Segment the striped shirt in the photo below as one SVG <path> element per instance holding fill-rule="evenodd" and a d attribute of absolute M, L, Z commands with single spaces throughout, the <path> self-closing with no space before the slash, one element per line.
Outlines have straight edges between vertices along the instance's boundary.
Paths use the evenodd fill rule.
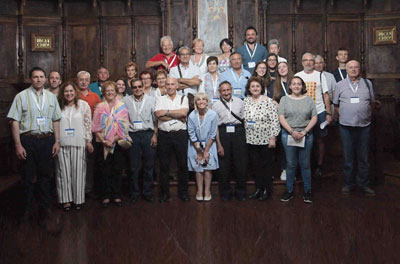
<path fill-rule="evenodd" d="M 14 99 L 11 107 L 8 113 L 7 117 L 19 122 L 20 134 L 28 132 L 35 134 L 41 134 L 53 132 L 53 122 L 61 119 L 62 114 L 56 97 L 53 93 L 43 89 L 40 95 L 37 95 L 36 91 L 31 85 L 30 87 L 17 94 Z"/>

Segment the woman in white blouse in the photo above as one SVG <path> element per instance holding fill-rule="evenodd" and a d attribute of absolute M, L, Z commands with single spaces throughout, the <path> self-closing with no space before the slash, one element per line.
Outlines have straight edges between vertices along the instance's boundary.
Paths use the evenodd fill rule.
<path fill-rule="evenodd" d="M 217 100 L 219 100 L 218 83 L 219 75 L 220 75 L 218 71 L 218 58 L 214 56 L 210 56 L 207 60 L 207 73 L 202 76 L 201 79 L 202 81 L 199 88 L 199 92 L 203 92 L 206 93 L 211 105 Z"/>
<path fill-rule="evenodd" d="M 79 210 L 85 201 L 86 161 L 86 148 L 90 154 L 94 150 L 91 142 L 92 138 L 91 125 L 91 111 L 87 102 L 79 99 L 79 91 L 76 85 L 72 82 L 66 82 L 61 86 L 58 99 L 62 113 L 62 117 L 60 121 L 60 151 L 57 158 L 56 183 L 59 202 L 63 204 L 63 208 L 66 212 L 70 210 L 72 203 L 75 205 L 75 209 Z"/>
<path fill-rule="evenodd" d="M 265 90 L 262 79 L 258 77 L 250 77 L 246 86 L 246 92 L 251 95 L 244 99 L 244 113 L 246 137 L 246 142 L 248 145 L 249 157 L 255 173 L 256 191 L 248 197 L 251 199 L 258 199 L 261 201 L 266 200 L 270 197 L 272 181 L 272 176 L 269 171 L 271 166 L 273 156 L 272 148 L 275 148 L 276 144 L 276 138 L 280 131 L 280 126 L 276 106 L 272 99 L 264 95 Z"/>
<path fill-rule="evenodd" d="M 200 72 L 200 76 L 201 76 L 207 72 L 207 62 L 206 64 L 207 59 L 209 56 L 205 54 L 204 53 L 204 42 L 202 39 L 196 38 L 197 39 L 193 40 L 192 48 L 194 53 L 193 54 L 191 57 L 191 63 L 199 68 Z"/>

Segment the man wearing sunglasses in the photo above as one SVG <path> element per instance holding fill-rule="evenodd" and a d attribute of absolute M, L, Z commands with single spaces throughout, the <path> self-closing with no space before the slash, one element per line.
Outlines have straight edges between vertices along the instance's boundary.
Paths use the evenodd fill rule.
<path fill-rule="evenodd" d="M 154 111 L 155 109 L 155 97 L 144 94 L 144 89 L 143 82 L 139 79 L 132 79 L 131 84 L 132 95 L 124 97 L 124 102 L 128 108 L 129 116 L 129 134 L 132 139 L 132 146 L 129 150 L 129 154 L 131 170 L 130 181 L 130 187 L 129 192 L 132 203 L 136 202 L 141 193 L 138 183 L 138 178 L 141 160 L 143 160 L 143 192 L 142 190 L 143 199 L 149 202 L 154 200 L 152 190 L 154 165 L 156 150 L 158 129 Z"/>

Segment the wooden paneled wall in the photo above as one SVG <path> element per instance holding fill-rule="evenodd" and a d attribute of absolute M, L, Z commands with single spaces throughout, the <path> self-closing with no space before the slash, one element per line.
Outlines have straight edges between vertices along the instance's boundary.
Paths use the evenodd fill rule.
<path fill-rule="evenodd" d="M 101 64 L 109 68 L 113 80 L 124 75 L 124 65 L 130 61 L 135 61 L 142 70 L 147 59 L 159 51 L 159 40 L 162 35 L 171 35 L 175 44 L 182 43 L 189 46 L 196 35 L 196 2 L 205 0 L 40 0 L 0 0 L 0 34 L 1 46 L 0 81 L 4 86 L 23 87 L 28 81 L 28 72 L 31 67 L 38 65 L 48 71 L 53 70 L 60 71 L 65 79 L 73 78 L 79 70 L 88 70 L 92 75 L 92 80 L 96 80 L 96 70 Z M 374 46 L 372 32 L 373 28 L 379 26 L 396 26 L 400 31 L 400 2 L 392 0 L 228 0 L 229 36 L 233 41 L 236 48 L 244 41 L 244 30 L 249 24 L 258 27 L 260 43 L 266 45 L 269 39 L 276 38 L 281 42 L 281 56 L 286 57 L 295 71 L 301 70 L 301 56 L 306 51 L 322 55 L 326 59 L 328 71 L 333 70 L 337 66 L 335 58 L 337 47 L 347 47 L 350 52 L 350 58 L 361 61 L 364 75 L 373 80 L 379 98 L 385 103 L 381 112 L 384 137 L 389 139 L 381 144 L 386 152 L 395 152 L 392 142 L 397 140 L 400 133 L 398 118 L 400 68 L 400 55 L 399 44 Z M 31 51 L 31 33 L 48 33 L 54 35 L 55 51 L 49 52 Z M 13 98 L 3 98 L 0 119 L 5 119 L 7 105 Z M 0 136 L 9 139 L 9 133 Z M 394 118 L 384 118 L 386 115 Z"/>

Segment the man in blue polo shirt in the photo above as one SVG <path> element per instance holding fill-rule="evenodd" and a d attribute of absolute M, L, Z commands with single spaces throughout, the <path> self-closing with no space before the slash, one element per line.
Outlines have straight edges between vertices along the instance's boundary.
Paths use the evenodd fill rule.
<path fill-rule="evenodd" d="M 99 66 L 97 73 L 98 81 L 94 82 L 95 83 L 90 84 L 89 88 L 91 92 L 96 93 L 100 98 L 102 101 L 103 97 L 101 92 L 102 88 L 102 84 L 109 79 L 110 75 L 108 69 L 102 66 L 100 68 Z"/>
<path fill-rule="evenodd" d="M 242 46 L 237 50 L 241 55 L 243 62 L 243 68 L 253 74 L 255 67 L 258 62 L 266 59 L 268 55 L 266 48 L 262 45 L 257 44 L 257 30 L 252 26 L 246 27 L 245 36 L 246 40 L 243 46 Z"/>
<path fill-rule="evenodd" d="M 219 84 L 218 85 L 227 80 L 231 85 L 233 89 L 233 96 L 238 97 L 243 100 L 245 96 L 245 87 L 248 80 L 251 76 L 250 72 L 242 68 L 242 59 L 240 53 L 235 52 L 230 55 L 230 61 L 231 69 L 227 70 L 221 74 L 218 80 Z"/>

